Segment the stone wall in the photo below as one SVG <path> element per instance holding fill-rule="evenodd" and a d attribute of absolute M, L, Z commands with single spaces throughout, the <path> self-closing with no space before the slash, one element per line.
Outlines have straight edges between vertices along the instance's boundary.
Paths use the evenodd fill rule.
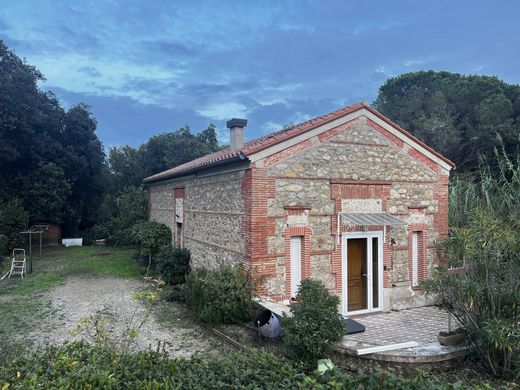
<path fill-rule="evenodd" d="M 439 190 L 447 192 L 447 186 L 439 187 L 439 177 L 449 174 L 429 160 L 419 159 L 415 153 L 410 153 L 410 147 L 390 136 L 385 136 L 383 130 L 364 117 L 302 143 L 302 147 L 294 146 L 295 153 L 283 152 L 283 157 L 271 156 L 260 164 L 273 190 L 267 200 L 266 238 L 267 252 L 260 257 L 267 270 L 262 276 L 267 294 L 289 298 L 281 283 L 287 275 L 286 239 L 289 218 L 288 209 L 299 208 L 308 210 L 307 225 L 310 229 L 310 276 L 321 280 L 333 292 L 341 295 L 341 246 L 336 242 L 337 214 L 344 206 L 343 200 L 357 198 L 352 192 L 336 198 L 331 188 L 338 183 L 354 183 L 361 191 L 360 199 L 377 199 L 383 201 L 377 207 L 415 226 L 426 226 L 428 273 L 436 259 L 434 245 L 439 238 L 438 227 L 445 229 L 443 223 L 435 222 L 439 215 L 443 218 L 447 207 L 440 208 L 444 195 L 439 196 Z M 411 289 L 409 263 L 409 230 L 405 226 L 388 228 L 385 249 L 384 295 L 386 309 L 418 306 L 426 302 L 420 291 Z M 362 183 L 369 183 L 370 190 L 364 187 Z M 412 216 L 414 209 L 420 210 Z"/>
<path fill-rule="evenodd" d="M 191 251 L 192 267 L 198 267 L 203 266 L 212 268 L 221 263 L 234 264 L 242 262 L 244 254 L 243 226 L 244 204 L 241 190 L 244 171 L 225 173 L 182 181 L 176 181 L 154 185 L 149 188 L 150 197 L 149 204 L 149 219 L 169 225 L 175 235 L 176 226 L 174 219 L 174 198 L 173 193 L 175 188 L 185 188 L 184 209 L 183 240 L 184 246 Z"/>

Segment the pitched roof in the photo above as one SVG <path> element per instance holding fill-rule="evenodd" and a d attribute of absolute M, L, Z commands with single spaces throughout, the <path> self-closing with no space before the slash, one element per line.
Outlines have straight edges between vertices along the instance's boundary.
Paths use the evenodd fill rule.
<path fill-rule="evenodd" d="M 291 138 L 344 116 L 364 108 L 368 110 L 438 157 L 453 167 L 454 165 L 451 161 L 394 123 L 367 104 L 360 102 L 298 124 L 258 138 L 245 143 L 242 149 L 233 151 L 228 148 L 209 154 L 177 166 L 144 179 L 144 182 L 153 182 L 184 174 L 191 173 L 205 167 L 244 159 L 253 154 Z"/>

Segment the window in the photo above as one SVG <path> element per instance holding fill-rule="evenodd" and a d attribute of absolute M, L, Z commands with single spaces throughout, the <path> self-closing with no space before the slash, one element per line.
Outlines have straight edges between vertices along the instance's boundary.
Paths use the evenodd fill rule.
<path fill-rule="evenodd" d="M 295 236 L 290 238 L 290 279 L 291 293 L 291 297 L 295 297 L 302 278 L 302 264 L 301 260 L 302 250 L 302 236 Z"/>
<path fill-rule="evenodd" d="M 176 227 L 175 242 L 176 246 L 181 247 L 183 246 L 183 224 L 181 223 L 176 223 Z"/>
<path fill-rule="evenodd" d="M 412 286 L 415 287 L 419 285 L 418 268 L 419 270 L 419 232 L 414 231 L 413 233 L 412 231 Z"/>
<path fill-rule="evenodd" d="M 409 278 L 412 287 L 418 287 L 423 279 L 424 280 L 427 274 L 427 255 L 426 251 L 427 245 L 426 239 L 427 235 L 427 230 L 421 230 L 416 227 L 411 229 L 410 228 L 409 245 Z"/>

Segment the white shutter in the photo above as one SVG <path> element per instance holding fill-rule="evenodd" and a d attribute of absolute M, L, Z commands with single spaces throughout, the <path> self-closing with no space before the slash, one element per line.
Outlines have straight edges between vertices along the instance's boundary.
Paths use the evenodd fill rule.
<path fill-rule="evenodd" d="M 412 286 L 418 286 L 418 260 L 419 256 L 418 241 L 418 237 L 419 233 L 417 232 L 413 232 L 412 239 Z"/>
<path fill-rule="evenodd" d="M 295 297 L 299 286 L 301 282 L 301 256 L 302 238 L 298 236 L 296 237 L 291 237 L 290 248 L 290 261 L 291 283 L 291 297 Z"/>

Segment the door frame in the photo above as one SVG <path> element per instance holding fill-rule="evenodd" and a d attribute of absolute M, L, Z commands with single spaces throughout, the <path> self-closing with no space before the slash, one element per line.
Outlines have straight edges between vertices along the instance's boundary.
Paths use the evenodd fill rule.
<path fill-rule="evenodd" d="M 345 316 L 383 311 L 383 231 L 368 231 L 366 232 L 348 232 L 342 234 L 342 314 Z M 367 240 L 367 309 L 348 312 L 348 268 L 347 247 L 349 239 L 358 239 L 361 238 L 367 239 Z M 368 261 L 368 259 L 372 259 L 372 238 L 378 238 L 378 269 L 373 271 L 372 261 Z M 373 308 L 373 275 L 374 271 L 378 274 L 378 296 L 379 308 Z"/>

